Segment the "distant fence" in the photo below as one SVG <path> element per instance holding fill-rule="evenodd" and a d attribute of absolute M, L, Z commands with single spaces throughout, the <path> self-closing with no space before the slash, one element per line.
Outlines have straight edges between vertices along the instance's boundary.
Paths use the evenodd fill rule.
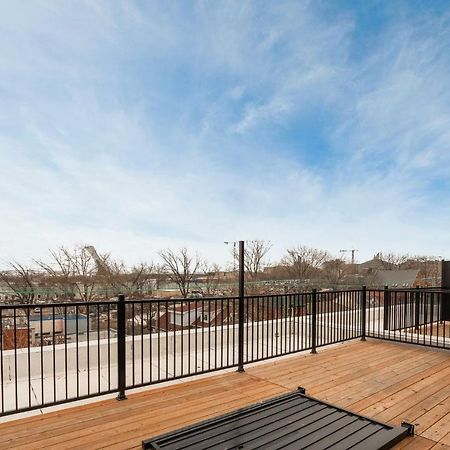
<path fill-rule="evenodd" d="M 319 347 L 366 336 L 438 347 L 449 348 L 450 328 L 443 315 L 447 291 L 437 290 L 379 290 L 361 289 L 256 296 L 205 298 L 181 300 L 125 300 L 124 295 L 113 301 L 28 305 L 0 305 L 0 384 L 1 416 L 115 392 L 121 400 L 129 389 L 233 367 L 243 371 L 245 364 L 307 350 L 315 351 Z"/>

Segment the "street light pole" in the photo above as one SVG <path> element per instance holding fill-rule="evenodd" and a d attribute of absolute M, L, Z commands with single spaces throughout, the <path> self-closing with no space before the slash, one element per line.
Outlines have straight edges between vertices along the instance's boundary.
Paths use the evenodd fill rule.
<path fill-rule="evenodd" d="M 228 241 L 224 241 L 225 245 L 233 244 L 233 250 L 234 270 L 235 272 L 236 256 L 236 244 L 239 243 L 238 263 L 239 261 L 238 280 L 238 367 L 237 372 L 244 372 L 244 324 L 245 316 L 244 318 L 245 284 L 245 266 L 244 262 L 245 252 L 245 242 L 241 240 L 232 242 Z"/>

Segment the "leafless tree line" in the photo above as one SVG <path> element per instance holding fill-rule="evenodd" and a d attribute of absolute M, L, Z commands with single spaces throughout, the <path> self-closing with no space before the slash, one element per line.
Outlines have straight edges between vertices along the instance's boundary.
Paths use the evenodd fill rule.
<path fill-rule="evenodd" d="M 238 276 L 232 268 L 225 270 L 215 263 L 210 263 L 196 253 L 191 252 L 186 248 L 175 250 L 169 248 L 159 251 L 160 263 L 141 263 L 129 268 L 121 261 L 112 258 L 110 254 L 98 254 L 92 246 L 78 246 L 73 249 L 62 247 L 55 251 L 50 251 L 50 261 L 34 260 L 34 269 L 15 261 L 10 263 L 10 270 L 0 272 L 0 284 L 12 291 L 20 302 L 34 302 L 40 292 L 51 292 L 54 297 L 87 301 L 113 296 L 120 292 L 125 294 L 129 297 L 140 298 L 152 292 L 161 281 L 174 283 L 184 299 L 192 294 L 193 285 L 202 285 L 202 295 L 213 296 L 219 292 L 219 285 L 227 283 L 233 284 Z M 244 262 L 247 280 L 255 282 L 267 279 L 293 279 L 298 280 L 321 279 L 326 281 L 330 287 L 335 287 L 348 277 L 357 272 L 358 268 L 341 257 L 333 257 L 328 251 L 301 245 L 294 246 L 287 249 L 285 254 L 277 264 L 269 264 L 268 255 L 272 247 L 271 242 L 262 240 L 245 241 Z M 436 258 L 388 253 L 377 253 L 371 262 L 380 270 L 419 269 L 423 279 L 438 279 L 439 265 Z M 233 245 L 231 255 L 234 260 L 233 269 L 237 267 L 238 257 L 236 245 Z"/>

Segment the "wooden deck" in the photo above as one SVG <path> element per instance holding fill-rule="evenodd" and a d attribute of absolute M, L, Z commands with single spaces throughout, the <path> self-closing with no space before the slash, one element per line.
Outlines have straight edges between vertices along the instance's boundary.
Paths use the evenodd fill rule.
<path fill-rule="evenodd" d="M 301 354 L 252 365 L 241 374 L 232 371 L 191 381 L 187 380 L 129 395 L 127 401 L 106 400 L 0 424 L 0 449 L 100 449 L 139 449 L 143 439 L 187 425 L 302 386 L 306 388 L 307 394 L 385 422 L 397 425 L 404 420 L 416 424 L 417 436 L 402 442 L 396 448 L 419 449 L 450 449 L 450 352 L 372 340 L 366 342 L 354 341 L 328 348 L 322 348 L 317 355 Z"/>

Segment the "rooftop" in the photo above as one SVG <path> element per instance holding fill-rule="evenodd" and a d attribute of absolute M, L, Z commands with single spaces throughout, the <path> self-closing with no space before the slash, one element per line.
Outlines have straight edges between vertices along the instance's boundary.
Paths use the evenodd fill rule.
<path fill-rule="evenodd" d="M 315 355 L 305 352 L 247 365 L 244 373 L 237 373 L 234 368 L 221 371 L 218 375 L 209 375 L 179 380 L 149 388 L 142 392 L 128 394 L 128 399 L 120 402 L 110 399 L 7 422 L 0 425 L 0 449 L 78 448 L 139 449 L 142 440 L 295 389 L 302 385 L 308 394 L 383 422 L 398 426 L 404 420 L 416 425 L 416 435 L 400 443 L 396 448 L 450 450 L 450 386 L 448 382 L 450 371 L 450 359 L 447 351 L 405 344 L 374 340 L 363 342 L 355 340 L 320 349 Z"/>

